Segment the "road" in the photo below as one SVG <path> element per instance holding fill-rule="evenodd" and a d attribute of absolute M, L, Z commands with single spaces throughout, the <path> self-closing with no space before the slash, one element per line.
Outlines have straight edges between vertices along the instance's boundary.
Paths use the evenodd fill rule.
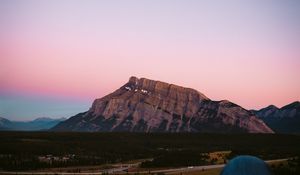
<path fill-rule="evenodd" d="M 120 166 L 121 167 L 104 170 L 100 171 L 102 172 L 88 173 L 74 173 L 54 172 L 16 172 L 0 171 L 0 174 L 4 174 L 9 175 L 13 174 L 16 175 L 100 175 L 104 173 L 113 174 L 127 174 L 126 170 L 127 170 L 131 167 L 137 164 L 120 164 Z M 175 168 L 171 168 L 167 169 L 157 170 L 150 171 L 152 173 L 176 173 L 192 171 L 206 170 L 208 169 L 221 168 L 225 166 L 225 164 L 217 164 L 219 165 L 215 165 L 195 166 L 189 167 Z M 269 160 L 265 161 L 267 163 L 271 163 L 280 162 L 288 160 L 289 159 L 277 159 L 273 160 Z M 149 171 L 137 171 L 135 172 L 129 172 L 130 174 L 141 173 L 149 173 Z"/>
<path fill-rule="evenodd" d="M 151 173 L 171 173 L 175 172 L 179 173 L 182 172 L 195 171 L 211 169 L 220 168 L 224 167 L 227 164 L 220 164 L 216 165 L 212 165 L 198 166 L 189 167 L 177 168 L 176 168 L 160 170 L 151 171 Z M 289 159 L 277 159 L 273 160 L 269 160 L 265 161 L 267 163 L 271 163 L 280 162 L 288 160 Z M 147 173 L 150 171 L 141 171 L 139 172 L 129 172 L 132 173 Z"/>

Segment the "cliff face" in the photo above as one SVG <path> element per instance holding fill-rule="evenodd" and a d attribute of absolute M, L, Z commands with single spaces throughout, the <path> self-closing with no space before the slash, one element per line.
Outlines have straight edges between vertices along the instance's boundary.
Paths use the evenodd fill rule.
<path fill-rule="evenodd" d="M 273 131 L 269 128 L 260 120 L 250 112 L 228 101 L 212 101 L 203 94 L 193 89 L 183 87 L 158 81 L 151 80 L 144 78 L 139 79 L 135 77 L 131 77 L 127 83 L 114 92 L 108 95 L 94 101 L 92 106 L 87 112 L 81 113 L 55 126 L 52 130 L 61 131 L 120 131 L 143 132 L 245 132 L 272 133 Z"/>

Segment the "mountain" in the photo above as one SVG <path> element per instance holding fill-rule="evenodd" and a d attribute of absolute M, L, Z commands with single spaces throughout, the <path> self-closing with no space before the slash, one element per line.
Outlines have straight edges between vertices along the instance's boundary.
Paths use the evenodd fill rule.
<path fill-rule="evenodd" d="M 76 115 L 60 123 L 51 129 L 54 131 L 87 131 L 91 132 L 96 131 L 108 132 L 115 131 L 144 132 L 223 132 L 221 133 L 236 132 L 267 133 L 274 133 L 263 121 L 259 119 L 251 112 L 231 102 L 225 100 L 221 101 L 213 101 L 201 93 L 193 89 L 183 87 L 158 81 L 151 80 L 144 78 L 139 79 L 135 77 L 131 77 L 127 83 L 112 93 L 105 96 L 94 101 L 91 108 L 87 111 Z"/>
<path fill-rule="evenodd" d="M 12 124 L 12 122 L 7 119 L 0 117 L 0 130 L 5 130 L 9 129 Z"/>
<path fill-rule="evenodd" d="M 275 107 L 277 106 L 271 105 L 265 108 L 258 110 L 257 111 L 253 110 L 254 114 L 255 114 L 261 119 L 271 128 L 276 132 L 281 133 L 300 133 L 300 102 L 298 101 L 297 101 L 280 108 Z"/>
<path fill-rule="evenodd" d="M 46 118 L 38 118 L 34 120 L 30 121 L 11 121 L 7 119 L 0 117 L 0 130 L 14 130 L 31 131 L 42 130 L 46 130 L 51 128 L 56 125 L 60 122 L 65 120 L 65 118 L 56 119 Z"/>

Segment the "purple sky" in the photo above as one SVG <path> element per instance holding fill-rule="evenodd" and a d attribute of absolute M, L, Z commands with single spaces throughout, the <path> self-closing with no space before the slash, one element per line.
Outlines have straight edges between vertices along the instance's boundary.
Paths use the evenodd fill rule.
<path fill-rule="evenodd" d="M 249 0 L 243 1 L 205 0 L 155 0 L 147 1 L 139 0 L 133 1 L 119 0 L 96 1 L 88 0 L 74 1 L 60 0 L 29 1 L 1 0 L 0 8 L 0 116 L 15 120 L 27 120 L 38 117 L 68 117 L 88 109 L 94 99 L 104 96 L 127 82 L 130 76 L 145 77 L 193 88 L 203 93 L 210 98 L 215 100 L 228 99 L 248 109 L 256 109 L 272 104 L 279 107 L 300 99 L 300 0 Z"/>

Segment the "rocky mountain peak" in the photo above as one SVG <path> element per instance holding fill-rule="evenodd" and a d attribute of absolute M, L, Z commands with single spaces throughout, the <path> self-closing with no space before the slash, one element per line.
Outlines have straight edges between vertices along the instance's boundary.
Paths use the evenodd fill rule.
<path fill-rule="evenodd" d="M 0 117 L 0 126 L 1 128 L 3 124 L 4 125 L 8 123 L 9 123 L 11 122 L 7 119 L 2 117 Z"/>
<path fill-rule="evenodd" d="M 193 89 L 145 78 L 138 78 L 133 76 L 129 78 L 129 81 L 111 94 L 95 100 L 92 106 L 87 112 L 81 113 L 57 125 L 54 130 L 96 131 L 119 131 L 142 132 L 232 132 L 236 131 L 241 132 L 273 132 L 262 121 L 258 119 L 250 112 L 235 104 L 228 101 L 212 101 L 203 94 Z"/>
<path fill-rule="evenodd" d="M 274 105 L 268 105 L 270 106 L 266 107 L 266 109 L 273 110 L 278 110 L 279 108 Z"/>
<path fill-rule="evenodd" d="M 137 77 L 133 76 L 132 75 L 129 79 L 128 83 L 136 85 L 137 84 L 138 84 L 139 79 Z"/>
<path fill-rule="evenodd" d="M 134 92 L 141 92 L 145 94 L 148 94 L 159 95 L 162 97 L 166 97 L 171 96 L 179 98 L 181 98 L 184 96 L 194 95 L 198 95 L 200 99 L 204 100 L 204 99 L 208 100 L 208 98 L 203 94 L 193 89 L 187 88 L 180 86 L 163 82 L 149 79 L 145 78 L 140 78 L 140 79 L 134 76 L 132 76 L 126 84 L 121 87 L 121 89 Z"/>
<path fill-rule="evenodd" d="M 300 110 L 300 102 L 298 101 L 294 101 L 296 102 L 293 102 L 281 108 L 281 109 L 285 110 L 283 109 L 295 109 Z"/>
<path fill-rule="evenodd" d="M 280 108 L 278 108 L 275 106 L 271 105 L 265 108 L 263 108 L 257 111 L 253 111 L 255 115 L 259 117 L 261 119 L 270 127 L 275 131 L 279 133 L 300 133 L 300 101 L 296 101 L 291 103 Z"/>

